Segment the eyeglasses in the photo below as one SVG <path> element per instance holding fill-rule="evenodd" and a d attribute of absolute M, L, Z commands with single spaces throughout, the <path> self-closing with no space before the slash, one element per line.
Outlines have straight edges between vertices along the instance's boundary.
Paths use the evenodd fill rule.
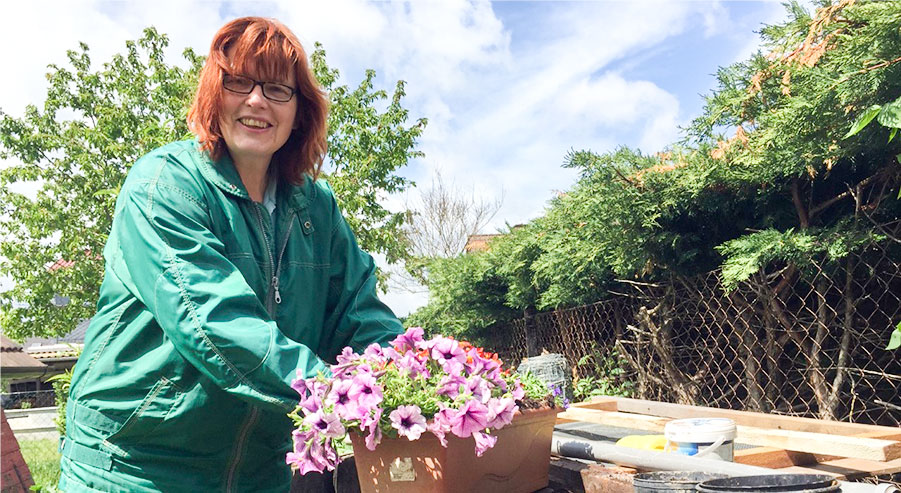
<path fill-rule="evenodd" d="M 279 83 L 258 81 L 247 77 L 236 75 L 224 74 L 222 81 L 223 87 L 228 91 L 240 94 L 250 94 L 257 85 L 261 86 L 263 96 L 272 101 L 277 102 L 289 102 L 296 92 L 295 88 Z"/>

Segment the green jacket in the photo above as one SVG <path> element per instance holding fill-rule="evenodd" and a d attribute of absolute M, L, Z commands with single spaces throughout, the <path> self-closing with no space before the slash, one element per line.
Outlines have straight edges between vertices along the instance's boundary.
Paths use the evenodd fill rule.
<path fill-rule="evenodd" d="M 266 208 L 251 200 L 228 156 L 214 163 L 192 140 L 163 146 L 140 159 L 129 173 L 117 201 L 114 223 L 104 252 L 106 268 L 96 314 L 87 332 L 84 350 L 75 368 L 67 409 L 67 431 L 63 444 L 61 487 L 66 491 L 288 491 L 291 475 L 284 456 L 290 450 L 292 425 L 286 414 L 294 409 L 299 397 L 289 384 L 298 376 L 314 376 L 347 345 L 360 353 L 370 342 L 385 344 L 403 331 L 400 323 L 376 295 L 375 266 L 370 256 L 360 250 L 327 185 L 307 179 L 300 187 L 278 184 L 274 227 Z"/>

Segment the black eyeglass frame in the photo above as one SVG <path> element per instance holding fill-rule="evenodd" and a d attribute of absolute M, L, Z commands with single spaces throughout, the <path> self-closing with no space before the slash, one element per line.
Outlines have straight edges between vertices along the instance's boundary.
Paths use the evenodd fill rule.
<path fill-rule="evenodd" d="M 233 93 L 245 95 L 252 93 L 257 86 L 260 86 L 264 97 L 269 100 L 274 102 L 283 103 L 289 102 L 297 93 L 296 89 L 284 84 L 273 82 L 256 80 L 246 76 L 230 74 L 223 74 L 222 82 L 223 88 Z M 227 82 L 228 78 L 253 82 L 248 90 L 243 91 L 228 87 Z M 291 95 L 286 99 L 279 99 L 271 97 L 267 92 L 267 85 L 272 90 L 272 86 L 289 91 Z"/>

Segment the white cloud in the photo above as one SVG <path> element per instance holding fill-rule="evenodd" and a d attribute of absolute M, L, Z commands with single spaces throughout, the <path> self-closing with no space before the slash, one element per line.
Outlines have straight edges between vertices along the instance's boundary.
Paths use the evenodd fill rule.
<path fill-rule="evenodd" d="M 14 67 L 16 76 L 0 79 L 0 108 L 10 114 L 20 116 L 26 103 L 42 103 L 46 90 L 45 65 L 65 62 L 65 50 L 76 48 L 78 40 L 88 43 L 96 66 L 124 48 L 124 40 L 140 38 L 142 29 L 151 24 L 170 37 L 169 62 L 180 61 L 182 48 L 189 46 L 204 55 L 215 30 L 228 19 L 244 14 L 278 17 L 295 32 L 310 52 L 314 41 L 323 42 L 331 66 L 340 69 L 345 83 L 357 84 L 366 68 L 377 69 L 376 87 L 391 91 L 397 79 L 408 81 L 405 103 L 412 119 L 428 116 L 430 122 L 419 147 L 428 157 L 414 162 L 403 172 L 424 184 L 433 170 L 441 170 L 445 178 L 488 198 L 504 192 L 505 203 L 490 230 L 508 223 L 524 222 L 538 215 L 555 190 L 569 189 L 577 175 L 559 166 L 569 148 L 606 151 L 619 144 L 638 145 L 645 152 L 655 152 L 676 138 L 681 101 L 660 82 L 629 77 L 619 65 L 640 64 L 644 57 L 693 30 L 700 30 L 715 43 L 727 37 L 740 39 L 744 56 L 756 47 L 757 35 L 734 29 L 740 24 L 729 2 L 682 1 L 485 3 L 460 0 L 397 2 L 346 0 L 301 3 L 289 1 L 220 3 L 208 0 L 136 2 L 111 0 L 3 2 L 0 14 L 7 21 L 0 33 L 0 43 L 7 47 L 0 56 L 4 68 Z M 782 7 L 775 3 L 749 10 L 767 23 L 781 19 Z M 409 295 L 392 293 L 387 299 L 401 307 L 414 306 Z M 390 207 L 396 207 L 401 201 L 392 197 Z"/>

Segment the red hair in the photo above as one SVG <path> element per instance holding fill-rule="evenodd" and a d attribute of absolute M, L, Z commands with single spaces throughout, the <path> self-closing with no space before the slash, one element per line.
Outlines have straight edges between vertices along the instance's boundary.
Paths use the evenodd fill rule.
<path fill-rule="evenodd" d="M 200 74 L 197 91 L 187 117 L 190 128 L 197 136 L 202 148 L 216 161 L 227 151 L 219 125 L 222 96 L 222 79 L 224 73 L 253 75 L 264 80 L 278 81 L 294 67 L 297 104 L 295 128 L 284 145 L 273 155 L 273 162 L 281 178 L 295 184 L 301 184 L 306 173 L 315 179 L 319 174 L 326 151 L 328 101 L 308 65 L 306 55 L 298 39 L 290 30 L 277 20 L 257 17 L 243 17 L 227 23 L 214 36 L 208 57 Z M 230 59 L 227 54 L 233 49 Z"/>

